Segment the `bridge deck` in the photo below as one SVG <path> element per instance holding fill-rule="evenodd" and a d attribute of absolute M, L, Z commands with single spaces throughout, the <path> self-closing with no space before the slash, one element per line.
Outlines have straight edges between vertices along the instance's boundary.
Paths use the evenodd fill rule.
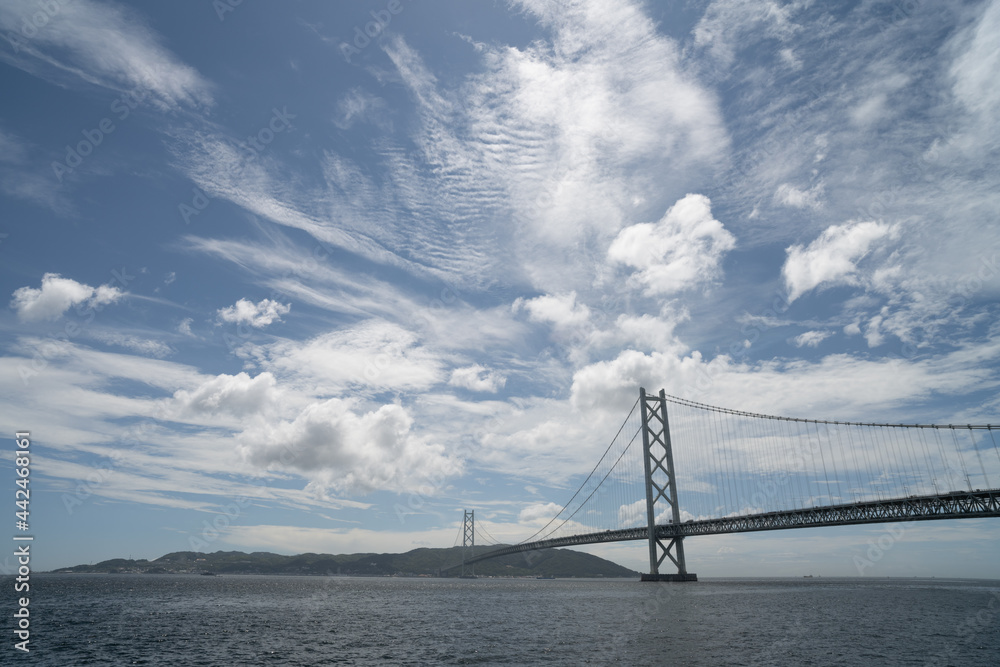
<path fill-rule="evenodd" d="M 657 535 L 661 540 L 674 537 L 814 527 L 968 518 L 1000 517 L 1000 489 L 982 491 L 956 492 L 943 495 L 915 496 L 890 500 L 871 501 L 719 518 L 656 526 Z M 648 540 L 648 529 L 644 527 L 605 531 L 506 546 L 468 559 L 466 564 L 514 553 L 595 543 Z"/>

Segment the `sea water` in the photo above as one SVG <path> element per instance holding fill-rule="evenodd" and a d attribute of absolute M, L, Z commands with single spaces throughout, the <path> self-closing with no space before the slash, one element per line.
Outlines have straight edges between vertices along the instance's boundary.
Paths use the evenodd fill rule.
<path fill-rule="evenodd" d="M 798 579 L 710 580 L 679 584 L 659 584 L 625 580 L 444 579 L 250 576 L 108 575 L 38 575 L 32 576 L 30 655 L 16 650 L 10 613 L 0 664 L 63 665 L 538 665 L 935 665 L 1000 666 L 1000 581 L 950 580 Z"/>

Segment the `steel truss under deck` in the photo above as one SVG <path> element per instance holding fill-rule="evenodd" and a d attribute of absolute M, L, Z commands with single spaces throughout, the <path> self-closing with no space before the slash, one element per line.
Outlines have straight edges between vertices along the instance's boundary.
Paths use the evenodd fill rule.
<path fill-rule="evenodd" d="M 1000 489 L 954 492 L 942 495 L 918 496 L 888 500 L 879 500 L 692 521 L 656 526 L 656 537 L 662 541 L 689 536 L 847 525 L 951 519 L 1000 517 Z M 538 541 L 503 547 L 467 560 L 466 564 L 514 553 L 595 543 L 648 540 L 649 532 L 646 526 L 634 528 L 606 531 Z"/>

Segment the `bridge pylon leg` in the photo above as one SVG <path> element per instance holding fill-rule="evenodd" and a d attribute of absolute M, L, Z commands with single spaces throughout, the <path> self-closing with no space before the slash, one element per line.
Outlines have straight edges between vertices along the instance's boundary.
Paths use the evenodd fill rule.
<path fill-rule="evenodd" d="M 462 577 L 475 577 L 474 567 L 474 563 L 470 565 L 471 570 L 471 574 L 466 574 L 466 559 L 474 556 L 475 537 L 474 522 L 474 510 L 465 510 L 464 515 L 463 524 Z"/>
<path fill-rule="evenodd" d="M 662 536 L 656 525 L 658 502 L 662 500 L 666 505 L 668 524 L 680 525 L 680 516 L 665 396 L 665 391 L 661 389 L 658 396 L 647 396 L 644 388 L 640 388 L 640 403 L 642 422 L 643 455 L 647 504 L 647 519 L 650 565 L 650 574 L 642 574 L 642 581 L 697 581 L 696 574 L 687 572 L 684 555 L 683 536 Z M 677 573 L 659 573 L 659 567 L 668 558 L 677 568 Z"/>

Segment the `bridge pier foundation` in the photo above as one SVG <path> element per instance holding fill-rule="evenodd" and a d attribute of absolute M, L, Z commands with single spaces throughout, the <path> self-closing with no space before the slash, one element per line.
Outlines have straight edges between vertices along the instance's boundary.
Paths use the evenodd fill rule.
<path fill-rule="evenodd" d="M 674 574 L 666 573 L 641 573 L 641 582 L 697 582 L 697 575 L 694 573 L 678 573 Z"/>

